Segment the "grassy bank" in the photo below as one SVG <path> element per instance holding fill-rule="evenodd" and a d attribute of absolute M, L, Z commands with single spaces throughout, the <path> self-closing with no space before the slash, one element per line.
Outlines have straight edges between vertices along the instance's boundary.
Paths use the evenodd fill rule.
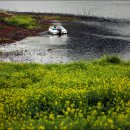
<path fill-rule="evenodd" d="M 35 20 L 32 16 L 28 15 L 13 15 L 13 16 L 5 18 L 4 21 L 8 24 L 16 26 L 24 27 L 28 29 L 35 29 L 39 28 L 39 24 L 37 23 L 36 18 Z"/>
<path fill-rule="evenodd" d="M 80 62 L 68 64 L 59 64 L 41 65 L 37 64 L 9 63 L 0 63 L 0 118 L 0 129 L 32 129 L 47 130 L 51 129 L 62 130 L 68 130 L 105 129 L 112 129 L 125 130 L 130 128 L 130 64 L 122 62 L 116 57 L 107 57 L 96 61 L 88 62 Z"/>
<path fill-rule="evenodd" d="M 53 24 L 55 20 L 61 22 L 59 23 L 66 22 L 70 22 L 79 20 L 80 19 L 74 16 L 70 16 L 58 14 L 48 14 L 32 13 L 14 12 L 1 11 L 0 9 L 0 44 L 8 43 L 12 43 L 23 39 L 29 36 L 34 36 L 38 35 L 39 32 L 43 32 L 48 30 L 49 26 Z"/>
<path fill-rule="evenodd" d="M 40 15 L 33 13 L 32 14 L 26 13 L 19 13 L 15 12 L 10 14 L 11 13 L 1 12 L 0 10 L 0 21 L 4 22 L 10 25 L 21 27 L 23 27 L 27 29 L 36 29 L 43 28 L 43 23 L 40 22 L 46 21 L 50 21 L 50 22 L 54 20 L 57 20 L 61 22 L 65 21 L 67 22 L 80 20 L 77 18 L 76 19 L 73 15 L 72 17 L 60 15 L 52 14 L 46 15 L 48 14 L 38 14 Z"/>

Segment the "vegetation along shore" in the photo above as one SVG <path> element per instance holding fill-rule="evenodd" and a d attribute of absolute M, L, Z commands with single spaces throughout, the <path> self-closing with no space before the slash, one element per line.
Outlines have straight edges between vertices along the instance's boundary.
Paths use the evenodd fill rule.
<path fill-rule="evenodd" d="M 13 130 L 13 129 L 30 130 L 36 129 L 43 130 L 87 130 L 96 129 L 103 130 L 101 129 L 114 130 L 128 130 L 130 127 L 130 63 L 121 61 L 118 57 L 114 56 L 107 56 L 98 60 L 92 61 L 87 61 L 64 64 L 48 64 L 44 65 L 31 63 L 0 63 L 0 118 L 0 129 L 4 129 Z"/>
<path fill-rule="evenodd" d="M 119 22 L 126 22 L 128 21 L 113 19 L 99 18 L 92 16 L 94 17 L 88 16 L 80 16 L 74 15 L 60 14 L 46 13 L 20 12 L 15 12 L 0 10 L 0 44 L 8 43 L 12 43 L 23 39 L 29 36 L 35 36 L 39 34 L 41 32 L 47 31 L 50 25 L 51 25 L 57 21 L 62 22 L 69 22 L 83 20 L 97 21 L 101 22 L 104 21 L 112 23 L 114 22 L 118 23 Z"/>
<path fill-rule="evenodd" d="M 79 19 L 73 16 L 74 17 L 53 14 L 49 14 L 31 13 L 26 13 L 10 12 L 0 11 L 0 44 L 8 43 L 12 43 L 16 41 L 21 40 L 29 36 L 33 36 L 38 35 L 39 32 L 47 31 L 49 27 L 53 22 L 55 20 L 61 21 L 62 22 L 66 22 L 78 20 Z"/>

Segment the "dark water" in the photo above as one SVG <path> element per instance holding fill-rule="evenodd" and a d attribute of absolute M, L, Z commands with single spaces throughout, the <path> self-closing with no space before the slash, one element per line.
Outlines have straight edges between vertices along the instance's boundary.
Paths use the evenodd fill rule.
<path fill-rule="evenodd" d="M 67 24 L 66 27 L 69 30 L 71 27 L 71 31 L 69 35 L 70 39 L 66 45 L 67 48 L 70 49 L 70 54 L 69 56 L 73 59 L 71 60 L 84 59 L 89 59 L 98 58 L 105 54 L 115 54 L 125 59 L 129 59 L 130 57 L 130 23 L 125 24 L 121 23 L 102 22 L 92 21 L 83 21 L 85 22 L 81 22 L 74 24 Z M 127 35 L 124 29 L 126 26 L 128 31 L 129 29 L 129 33 Z M 120 30 L 122 30 L 124 31 L 122 34 Z"/>
<path fill-rule="evenodd" d="M 96 18 L 84 18 L 86 19 L 76 22 L 71 22 L 61 23 L 57 22 L 53 24 L 61 24 L 68 30 L 68 34 L 67 35 L 57 36 L 50 35 L 49 36 L 47 32 L 40 33 L 39 36 L 34 37 L 30 37 L 21 41 L 8 45 L 0 46 L 1 55 L 0 60 L 3 61 L 24 62 L 28 62 L 49 63 L 57 63 L 75 61 L 82 60 L 95 59 L 107 54 L 111 54 L 109 55 L 115 54 L 126 60 L 130 60 L 130 22 L 120 21 L 115 21 Z"/>

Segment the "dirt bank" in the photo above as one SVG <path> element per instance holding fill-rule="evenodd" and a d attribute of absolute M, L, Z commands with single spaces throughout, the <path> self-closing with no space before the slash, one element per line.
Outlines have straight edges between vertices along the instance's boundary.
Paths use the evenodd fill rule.
<path fill-rule="evenodd" d="M 42 19 L 41 16 L 37 16 L 33 15 L 32 17 L 34 17 L 37 22 L 40 26 L 39 28 L 35 29 L 28 29 L 24 27 L 20 26 L 17 26 L 6 23 L 3 19 L 7 18 L 8 17 L 12 17 L 13 15 L 17 15 L 15 14 L 10 14 L 12 15 L 5 13 L 0 13 L 0 44 L 10 43 L 14 43 L 13 42 L 21 40 L 29 36 L 34 36 L 38 34 L 40 32 L 46 31 L 49 26 L 51 25 L 51 21 Z M 23 14 L 26 15 L 28 14 Z M 22 13 L 21 15 L 23 15 Z"/>
<path fill-rule="evenodd" d="M 31 13 L 15 12 L 0 12 L 0 44 L 11 43 L 21 40 L 29 36 L 36 36 L 39 32 L 43 32 L 48 30 L 49 26 L 56 20 L 63 22 L 68 22 L 72 21 L 79 20 L 77 17 L 58 14 L 45 14 Z M 17 21 L 21 22 L 24 19 L 18 18 L 14 20 L 17 20 L 12 22 L 5 20 L 8 18 L 15 17 L 13 16 L 18 16 L 18 15 L 23 17 L 27 17 L 24 20 L 26 19 L 26 23 L 27 22 L 29 23 L 27 19 L 31 17 L 31 19 L 35 20 L 35 21 L 38 26 L 38 28 L 32 29 L 26 28 L 25 26 L 17 25 Z"/>
<path fill-rule="evenodd" d="M 44 29 L 32 30 L 24 29 L 26 28 L 18 27 L 5 24 L 7 23 L 1 22 L 0 23 L 0 44 L 9 43 L 15 42 L 16 41 L 21 40 L 29 36 L 33 36 L 38 34 L 37 33 L 41 31 L 45 31 Z"/>

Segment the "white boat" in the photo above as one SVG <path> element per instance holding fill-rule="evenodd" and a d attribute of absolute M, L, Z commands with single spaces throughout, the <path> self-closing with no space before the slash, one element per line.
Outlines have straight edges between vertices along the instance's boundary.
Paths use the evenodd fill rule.
<path fill-rule="evenodd" d="M 48 30 L 50 34 L 58 34 L 59 32 L 56 28 L 56 26 L 50 26 Z"/>
<path fill-rule="evenodd" d="M 53 35 L 58 34 L 67 34 L 67 30 L 62 26 L 50 26 L 48 30 L 50 34 L 55 34 Z"/>

